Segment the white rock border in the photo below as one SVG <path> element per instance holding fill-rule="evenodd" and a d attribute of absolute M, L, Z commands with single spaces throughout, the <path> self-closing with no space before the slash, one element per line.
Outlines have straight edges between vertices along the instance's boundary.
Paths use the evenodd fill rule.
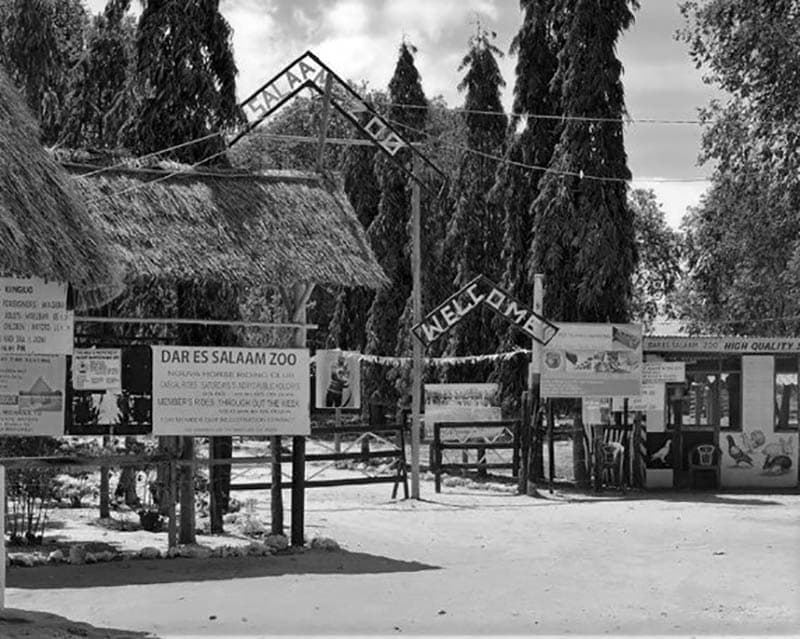
<path fill-rule="evenodd" d="M 226 544 L 213 547 L 200 544 L 177 545 L 164 552 L 154 546 L 148 546 L 136 551 L 113 551 L 107 550 L 94 553 L 87 552 L 84 545 L 71 546 L 67 556 L 60 550 L 53 551 L 48 554 L 41 552 L 25 553 L 19 552 L 6 554 L 5 562 L 7 566 L 22 567 L 29 567 L 64 564 L 77 565 L 109 562 L 113 561 L 142 559 L 146 560 L 159 559 L 186 558 L 200 559 L 250 557 L 265 557 L 277 554 L 290 554 L 306 552 L 306 547 L 291 547 L 286 535 L 268 535 L 261 541 L 252 541 L 243 545 Z M 340 551 L 341 547 L 335 540 L 325 537 L 314 537 L 309 544 L 311 550 Z"/>

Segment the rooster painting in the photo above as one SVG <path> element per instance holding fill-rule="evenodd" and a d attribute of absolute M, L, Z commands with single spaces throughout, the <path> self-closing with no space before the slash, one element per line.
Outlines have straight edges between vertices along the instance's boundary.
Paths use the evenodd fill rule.
<path fill-rule="evenodd" d="M 729 456 L 734 460 L 736 468 L 741 463 L 745 463 L 752 467 L 753 465 L 753 459 L 737 445 L 731 435 L 727 435 L 728 449 Z"/>

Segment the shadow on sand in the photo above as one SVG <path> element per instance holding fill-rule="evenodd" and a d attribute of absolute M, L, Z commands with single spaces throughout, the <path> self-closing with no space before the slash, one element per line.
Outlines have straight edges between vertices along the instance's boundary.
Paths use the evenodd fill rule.
<path fill-rule="evenodd" d="M 145 632 L 92 626 L 86 623 L 73 621 L 59 615 L 38 611 L 32 611 L 10 608 L 0 609 L 0 637 L 7 639 L 15 639 L 25 637 L 39 637 L 51 639 L 71 639 L 77 637 L 88 639 L 143 639 L 155 636 Z"/>
<path fill-rule="evenodd" d="M 290 574 L 367 574 L 413 572 L 439 569 L 439 567 L 416 562 L 403 561 L 360 552 L 312 550 L 303 553 L 258 557 L 214 559 L 125 560 L 85 565 L 63 565 L 8 569 L 7 586 L 13 588 L 36 589 L 82 588 L 252 578 L 275 577 Z"/>

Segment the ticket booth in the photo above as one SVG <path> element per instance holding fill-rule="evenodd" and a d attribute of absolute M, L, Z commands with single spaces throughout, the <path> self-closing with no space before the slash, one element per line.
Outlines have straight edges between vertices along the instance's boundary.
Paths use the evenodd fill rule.
<path fill-rule="evenodd" d="M 800 338 L 731 338 L 649 337 L 644 340 L 644 362 L 675 362 L 683 365 L 683 379 L 664 382 L 661 389 L 664 399 L 663 408 L 647 410 L 645 445 L 642 450 L 646 468 L 646 487 L 651 488 L 705 489 L 724 488 L 787 488 L 798 486 L 798 392 L 800 369 Z"/>

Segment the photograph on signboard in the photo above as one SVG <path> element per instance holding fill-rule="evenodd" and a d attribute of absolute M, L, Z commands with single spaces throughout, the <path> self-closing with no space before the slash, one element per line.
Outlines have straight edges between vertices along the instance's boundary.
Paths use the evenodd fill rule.
<path fill-rule="evenodd" d="M 360 353 L 335 350 L 318 350 L 316 354 L 315 407 L 319 409 L 359 409 L 361 402 Z"/>
<path fill-rule="evenodd" d="M 306 349 L 273 349 L 217 347 L 153 346 L 153 433 L 157 435 L 224 436 L 308 435 L 310 431 L 310 405 L 309 355 Z"/>
<path fill-rule="evenodd" d="M 66 373 L 66 358 L 62 356 L 38 355 L 0 355 L 0 435 L 9 436 L 58 436 L 63 434 L 65 403 Z"/>
<path fill-rule="evenodd" d="M 65 432 L 71 435 L 119 434 L 124 435 L 149 434 L 152 430 L 152 364 L 150 346 L 134 346 L 117 349 L 77 349 L 70 363 L 71 385 Z"/>

